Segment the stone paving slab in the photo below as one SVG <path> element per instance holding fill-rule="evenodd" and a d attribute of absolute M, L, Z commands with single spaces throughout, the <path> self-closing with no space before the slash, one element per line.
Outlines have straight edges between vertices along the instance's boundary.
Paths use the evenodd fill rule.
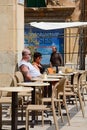
<path fill-rule="evenodd" d="M 86 106 L 84 106 L 85 112 L 85 116 L 83 119 L 82 113 L 80 109 L 80 108 L 79 106 L 79 111 L 76 110 L 76 106 L 74 105 L 69 105 L 70 120 L 71 124 L 70 126 L 68 125 L 67 118 L 68 117 L 64 116 L 64 123 L 62 123 L 60 117 L 58 117 L 59 130 L 87 130 L 87 100 L 86 102 Z M 41 130 L 39 129 L 46 130 L 55 130 L 55 127 L 53 123 L 53 120 L 52 116 L 50 116 L 47 118 L 44 117 L 44 119 L 48 120 L 51 119 L 52 123 L 52 125 L 48 124 L 43 125 L 45 126 L 39 125 L 38 125 L 33 128 L 30 128 L 29 126 L 29 130 Z M 5 110 L 3 113 L 3 120 L 6 120 L 7 122 L 11 120 L 12 119 L 8 116 L 7 116 L 5 111 L 7 110 Z M 10 125 L 7 125 L 3 124 L 3 130 L 11 130 L 11 129 Z M 18 128 L 26 127 L 24 125 L 22 126 L 18 126 Z M 62 110 L 64 114 L 65 111 L 66 110 Z M 40 119 L 42 118 L 40 117 L 39 117 Z"/>

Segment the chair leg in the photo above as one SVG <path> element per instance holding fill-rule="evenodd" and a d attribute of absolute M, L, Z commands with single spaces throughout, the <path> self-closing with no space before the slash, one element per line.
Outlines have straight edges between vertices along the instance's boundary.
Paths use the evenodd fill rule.
<path fill-rule="evenodd" d="M 2 104 L 0 104 L 0 129 L 2 129 Z"/>
<path fill-rule="evenodd" d="M 29 123 L 28 119 L 29 121 L 29 112 L 30 111 L 26 110 L 26 130 L 29 130 L 29 126 L 28 121 Z"/>
<path fill-rule="evenodd" d="M 80 92 L 78 95 L 79 97 L 80 107 L 81 107 L 83 118 L 85 116 L 84 107 L 83 109 L 83 104 Z"/>
<path fill-rule="evenodd" d="M 66 101 L 66 99 L 64 99 L 65 109 L 66 109 L 67 117 L 69 125 L 70 125 L 70 118 L 67 106 Z"/>
<path fill-rule="evenodd" d="M 86 106 L 84 93 L 85 88 L 82 88 L 82 98 L 84 102 L 84 106 Z"/>
<path fill-rule="evenodd" d="M 62 116 L 61 106 L 60 102 L 58 102 L 59 106 L 58 104 L 59 108 L 59 115 L 61 115 L 61 119 L 63 123 L 64 122 L 63 115 Z"/>
<path fill-rule="evenodd" d="M 78 112 L 78 107 L 77 100 L 77 96 L 75 95 L 76 107 Z"/>
<path fill-rule="evenodd" d="M 57 119 L 55 109 L 55 107 L 52 103 L 52 110 L 54 121 L 55 126 L 56 130 L 59 130 Z"/>
<path fill-rule="evenodd" d="M 42 110 L 42 126 L 44 126 L 44 118 L 43 114 L 44 112 Z"/>

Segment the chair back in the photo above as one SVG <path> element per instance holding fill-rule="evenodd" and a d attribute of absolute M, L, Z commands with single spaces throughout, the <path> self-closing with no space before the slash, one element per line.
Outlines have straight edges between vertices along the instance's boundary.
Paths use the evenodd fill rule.
<path fill-rule="evenodd" d="M 80 73 L 78 72 L 76 72 L 73 77 L 73 87 L 74 91 L 77 91 L 79 88 L 79 81 Z"/>
<path fill-rule="evenodd" d="M 61 78 L 57 87 L 57 92 L 58 94 L 62 92 L 64 93 L 65 92 L 65 88 L 66 78 L 64 77 L 62 78 Z"/>
<path fill-rule="evenodd" d="M 59 82 L 58 81 L 55 85 L 55 87 L 53 87 L 52 92 L 52 98 L 55 98 L 55 95 L 58 99 L 60 93 L 64 93 L 65 92 L 65 88 L 66 78 L 64 77 L 60 79 Z"/>
<path fill-rule="evenodd" d="M 80 84 L 81 86 L 86 84 L 86 71 L 82 72 L 82 73 L 79 80 L 80 80 Z"/>
<path fill-rule="evenodd" d="M 10 74 L 6 73 L 0 73 L 0 87 L 4 87 L 8 86 L 6 87 L 13 86 L 14 85 L 13 78 L 14 77 Z M 1 92 L 0 95 L 3 96 L 7 96 L 8 94 L 8 92 Z"/>
<path fill-rule="evenodd" d="M 77 71 L 74 75 L 73 79 L 73 83 L 74 85 L 78 83 L 78 81 L 80 73 L 78 72 Z"/>
<path fill-rule="evenodd" d="M 83 72 L 82 72 L 79 78 L 79 86 L 80 92 L 86 85 L 86 74 L 87 72 L 85 71 Z"/>
<path fill-rule="evenodd" d="M 14 75 L 16 77 L 17 83 L 22 82 L 24 82 L 24 78 L 22 73 L 20 71 L 16 71 Z"/>

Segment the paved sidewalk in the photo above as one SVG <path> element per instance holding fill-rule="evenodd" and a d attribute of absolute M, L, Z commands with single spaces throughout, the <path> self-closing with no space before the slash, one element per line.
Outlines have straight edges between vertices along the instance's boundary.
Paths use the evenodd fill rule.
<path fill-rule="evenodd" d="M 59 130 L 87 130 L 87 100 L 86 102 L 86 106 L 84 106 L 85 112 L 85 116 L 83 119 L 82 113 L 80 109 L 80 108 L 79 106 L 79 110 L 78 112 L 75 105 L 69 105 L 70 119 L 71 125 L 69 126 L 67 121 L 67 117 L 65 115 L 64 118 L 64 123 L 61 122 L 61 118 L 59 116 L 58 118 Z M 51 119 L 52 123 L 52 125 L 48 124 L 43 125 L 45 126 L 39 125 L 38 125 L 33 128 L 29 128 L 29 130 L 41 130 L 39 129 L 46 130 L 55 130 L 54 123 L 53 125 L 53 120 L 52 116 L 48 116 L 50 117 L 44 119 L 48 120 Z M 2 129 L 3 128 L 5 130 L 11 130 L 11 129 L 10 125 L 3 125 Z M 9 122 L 10 118 L 11 117 L 6 116 L 6 115 L 5 111 L 3 115 L 3 120 L 8 120 Z M 18 126 L 18 128 L 21 128 L 26 126 Z M 65 112 L 65 110 L 62 111 Z"/>

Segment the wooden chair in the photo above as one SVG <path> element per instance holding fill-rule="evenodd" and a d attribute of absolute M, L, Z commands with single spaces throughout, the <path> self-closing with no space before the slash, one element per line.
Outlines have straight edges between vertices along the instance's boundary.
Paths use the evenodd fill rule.
<path fill-rule="evenodd" d="M 75 72 L 73 76 L 73 83 L 69 85 L 66 85 L 70 87 L 70 85 L 75 96 L 75 99 L 77 108 L 78 110 L 77 99 L 79 99 L 80 107 L 82 112 L 83 118 L 84 116 L 84 109 L 82 99 L 80 85 L 80 79 L 81 81 L 80 76 L 82 75 L 78 72 Z"/>
<path fill-rule="evenodd" d="M 66 100 L 66 95 L 65 91 L 66 83 L 66 77 L 65 79 L 64 77 L 60 79 L 59 82 L 58 84 L 57 82 L 56 92 L 55 93 L 56 97 L 55 98 L 55 102 L 59 103 L 58 104 L 58 106 L 57 106 L 59 109 L 59 115 L 61 115 L 62 122 L 63 120 L 64 122 L 61 109 L 61 103 L 64 104 L 66 110 L 68 122 L 70 126 L 70 119 L 68 110 Z M 51 98 L 42 98 L 42 104 L 46 103 L 47 102 L 51 102 Z M 62 95 L 63 99 L 61 97 Z"/>
<path fill-rule="evenodd" d="M 13 86 L 14 84 L 12 75 L 11 75 L 7 73 L 0 73 L 0 87 Z M 0 92 L 0 113 L 2 113 L 2 104 L 11 104 L 11 93 L 5 92 Z M 2 120 L 2 114 L 0 114 L 0 120 Z M 2 125 L 0 122 L 0 127 L 1 129 Z M 11 117 L 11 113 L 9 113 L 10 115 Z M 11 106 L 10 105 L 10 107 L 11 107 Z"/>
<path fill-rule="evenodd" d="M 22 82 L 24 82 L 24 79 L 23 75 L 20 71 L 16 71 L 14 75 L 16 77 L 17 83 Z M 31 93 L 27 93 L 29 92 L 25 93 L 19 92 L 21 93 L 17 94 L 23 98 L 23 103 L 25 99 L 24 99 L 26 95 L 27 97 L 31 96 Z"/>
<path fill-rule="evenodd" d="M 26 109 L 26 105 L 30 102 L 28 101 L 32 99 L 30 99 L 31 97 L 31 93 L 27 92 L 19 92 L 18 95 L 20 99 L 21 97 L 22 101 L 23 102 L 21 102 L 19 107 L 21 108 L 21 112 L 22 116 L 21 114 L 21 118 L 23 121 L 23 111 L 25 107 Z M 24 82 L 24 78 L 22 73 L 20 71 L 16 71 L 14 75 L 15 79 L 16 77 L 17 83 L 22 82 Z M 28 99 L 25 99 L 26 98 Z"/>
<path fill-rule="evenodd" d="M 29 115 L 31 111 L 41 111 L 42 113 L 42 125 L 44 125 L 43 113 L 45 110 L 50 111 L 48 110 L 52 110 L 55 127 L 55 130 L 59 130 L 57 119 L 55 109 L 55 102 L 60 102 L 60 100 L 55 98 L 55 91 L 56 91 L 58 86 L 60 85 L 58 84 L 61 84 L 62 81 L 64 83 L 65 82 L 65 78 L 63 79 L 62 79 L 60 83 L 57 83 L 55 85 L 52 90 L 52 97 L 50 98 L 51 100 L 52 107 L 49 107 L 49 108 L 45 105 L 44 104 L 36 105 L 32 105 L 32 104 L 27 106 L 26 111 L 26 130 L 29 130 Z"/>
<path fill-rule="evenodd" d="M 86 82 L 87 75 L 87 71 L 84 70 L 81 74 L 79 79 L 80 83 L 80 89 L 82 98 L 84 102 L 84 106 L 85 104 L 85 95 L 87 92 L 87 80 Z"/>

